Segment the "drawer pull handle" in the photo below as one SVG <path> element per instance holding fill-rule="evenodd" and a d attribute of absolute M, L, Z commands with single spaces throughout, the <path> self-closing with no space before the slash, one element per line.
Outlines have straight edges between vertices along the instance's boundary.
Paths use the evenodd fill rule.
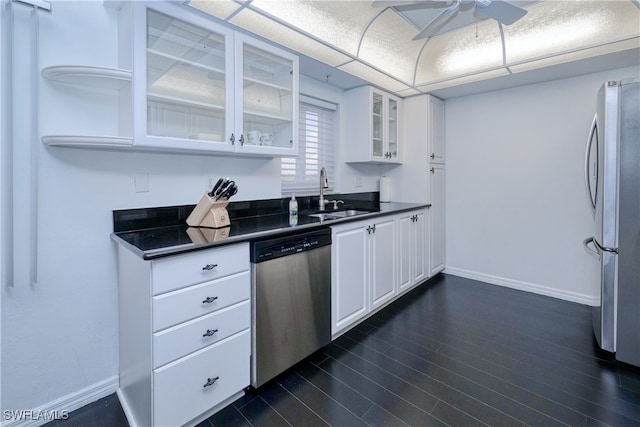
<path fill-rule="evenodd" d="M 218 299 L 217 295 L 216 297 L 208 297 L 204 300 L 201 302 L 204 304 L 212 303 Z"/>
<path fill-rule="evenodd" d="M 203 334 L 203 337 L 209 337 L 213 335 L 218 332 L 218 329 L 216 329 L 210 330 L 208 328 L 205 334 Z"/>
<path fill-rule="evenodd" d="M 219 265 L 217 264 L 208 264 L 201 269 L 204 271 L 209 271 L 214 269 Z"/>
<path fill-rule="evenodd" d="M 219 376 L 214 377 L 216 378 L 207 378 L 207 382 L 204 384 L 203 388 L 205 388 L 213 385 L 219 378 Z"/>

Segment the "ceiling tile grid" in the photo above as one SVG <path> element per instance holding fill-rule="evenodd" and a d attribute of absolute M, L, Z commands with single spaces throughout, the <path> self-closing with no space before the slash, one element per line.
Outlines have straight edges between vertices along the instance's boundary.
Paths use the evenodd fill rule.
<path fill-rule="evenodd" d="M 640 2 L 636 0 L 622 0 L 510 1 L 527 10 L 526 15 L 511 25 L 504 25 L 479 13 L 473 0 L 462 1 L 452 17 L 435 36 L 422 40 L 412 40 L 445 7 L 452 5 L 455 1 L 413 1 L 419 5 L 401 6 L 402 0 L 385 7 L 374 7 L 371 0 L 191 0 L 190 6 L 328 65 L 339 69 L 403 97 L 453 86 L 613 53 L 630 52 L 629 58 L 636 58 L 640 49 Z"/>

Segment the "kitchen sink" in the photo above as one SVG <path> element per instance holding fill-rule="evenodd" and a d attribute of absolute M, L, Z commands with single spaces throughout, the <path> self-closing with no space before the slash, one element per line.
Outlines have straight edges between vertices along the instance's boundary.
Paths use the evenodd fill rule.
<path fill-rule="evenodd" d="M 348 210 L 344 210 L 333 212 L 331 214 L 337 217 L 348 217 L 365 214 L 372 212 L 367 210 L 350 209 L 346 209 Z"/>
<path fill-rule="evenodd" d="M 330 220 L 334 219 L 343 218 L 337 216 L 332 213 L 318 213 L 314 214 L 309 214 L 308 216 L 321 219 L 322 220 Z"/>
<path fill-rule="evenodd" d="M 309 216 L 321 219 L 322 220 L 331 220 L 344 218 L 359 215 L 371 213 L 372 211 L 367 210 L 353 209 L 343 210 L 333 211 L 321 213 L 309 214 Z"/>

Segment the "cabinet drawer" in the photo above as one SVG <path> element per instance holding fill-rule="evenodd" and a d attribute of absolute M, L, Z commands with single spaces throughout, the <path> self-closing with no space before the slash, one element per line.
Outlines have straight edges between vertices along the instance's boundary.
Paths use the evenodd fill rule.
<path fill-rule="evenodd" d="M 153 351 L 154 367 L 157 367 L 177 359 L 192 352 L 222 340 L 238 332 L 250 327 L 251 318 L 250 301 L 246 300 L 241 303 L 212 313 L 155 334 L 153 338 Z"/>
<path fill-rule="evenodd" d="M 173 292 L 153 297 L 153 328 L 154 332 L 215 311 L 250 298 L 250 272 L 246 271 L 228 277 L 178 290 Z"/>
<path fill-rule="evenodd" d="M 249 247 L 247 243 L 200 251 L 187 254 L 159 259 L 152 262 L 152 282 L 153 296 L 173 290 L 223 277 L 249 269 Z"/>
<path fill-rule="evenodd" d="M 250 338 L 249 329 L 232 337 L 222 341 L 154 371 L 154 417 L 153 424 L 159 426 L 175 426 L 182 425 L 240 391 L 250 384 Z M 217 378 L 213 384 L 205 387 L 209 381 Z"/>

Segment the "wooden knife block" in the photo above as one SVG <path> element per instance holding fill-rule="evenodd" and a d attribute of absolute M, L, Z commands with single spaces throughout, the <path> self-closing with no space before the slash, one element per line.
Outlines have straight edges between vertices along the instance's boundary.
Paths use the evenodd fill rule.
<path fill-rule="evenodd" d="M 229 237 L 229 227 L 220 228 L 216 229 L 212 228 L 189 227 L 186 232 L 191 239 L 194 244 L 200 244 L 223 241 Z"/>
<path fill-rule="evenodd" d="M 200 201 L 189 216 L 186 221 L 189 226 L 194 227 L 220 228 L 229 226 L 230 224 L 229 214 L 226 208 L 228 201 L 219 202 L 215 201 L 205 193 Z"/>

